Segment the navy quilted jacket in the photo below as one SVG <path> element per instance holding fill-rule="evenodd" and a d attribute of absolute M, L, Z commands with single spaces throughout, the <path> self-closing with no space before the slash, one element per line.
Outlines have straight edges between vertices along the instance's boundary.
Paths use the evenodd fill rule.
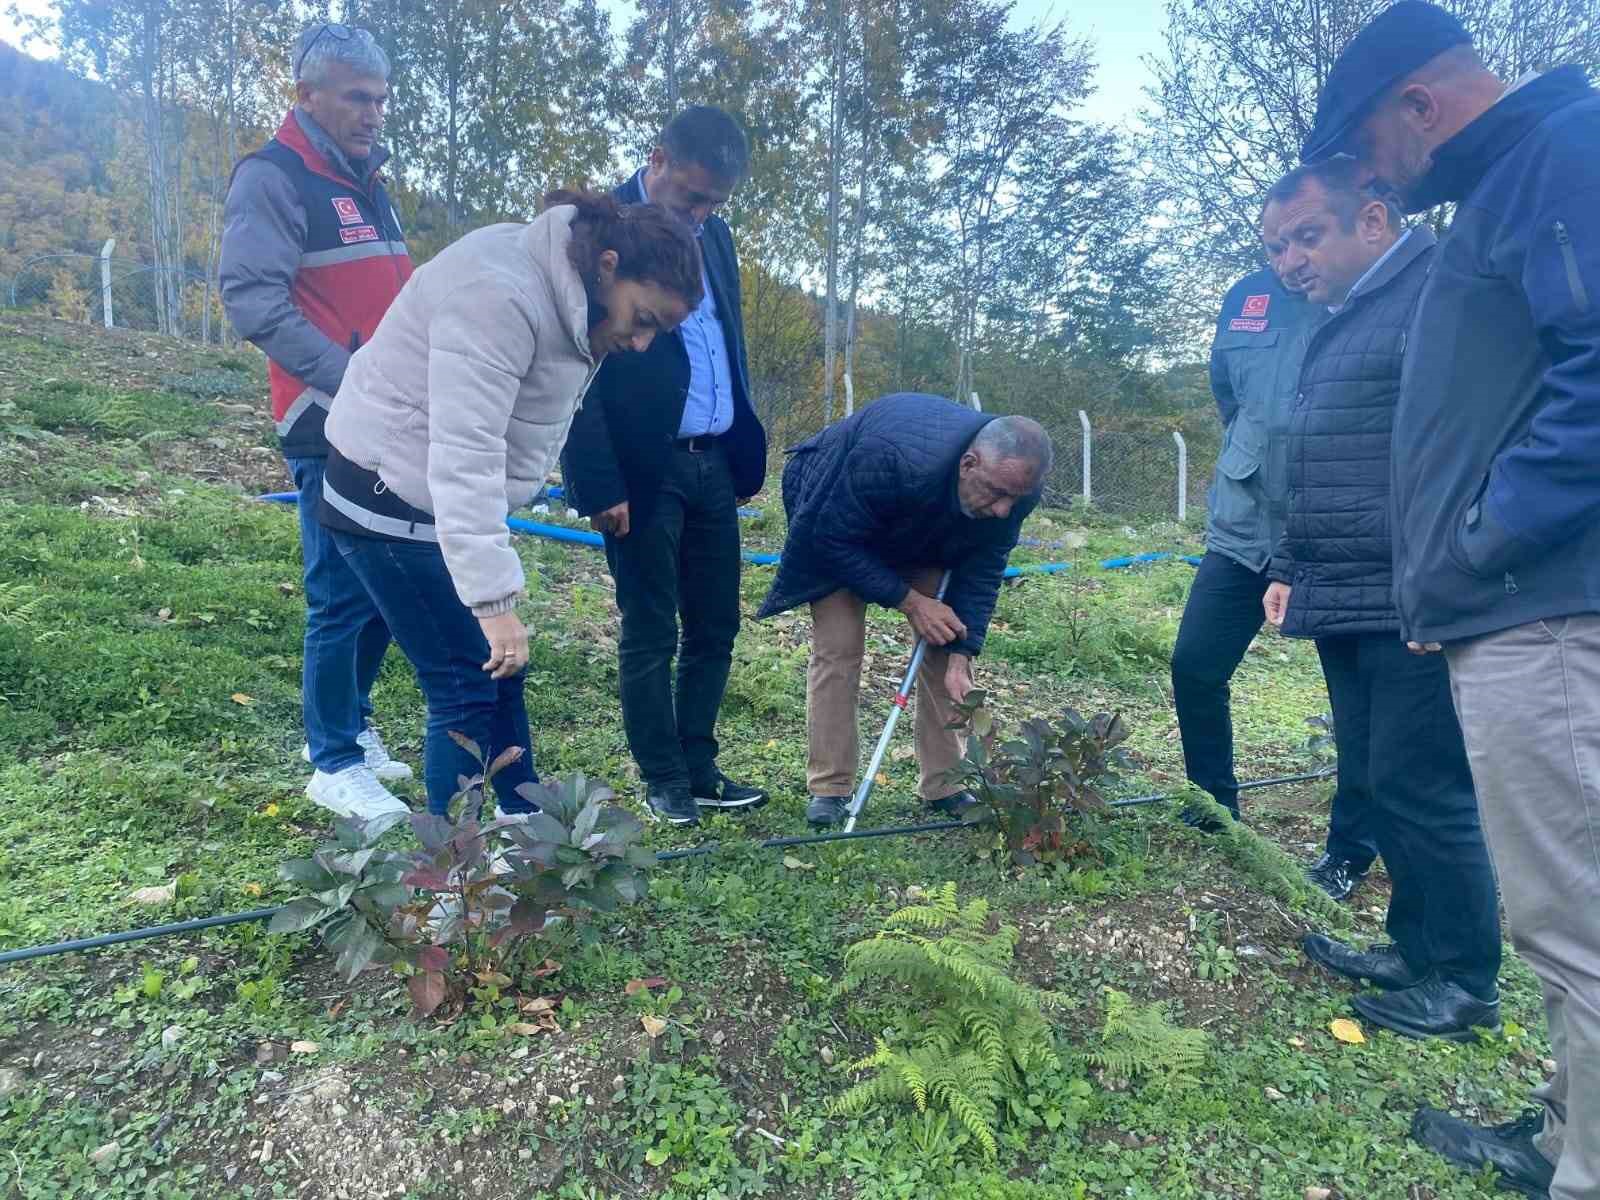
<path fill-rule="evenodd" d="M 1390 519 L 1391 438 L 1408 327 L 1433 259 L 1437 241 L 1429 228 L 1419 226 L 1341 308 L 1318 327 L 1307 350 L 1289 426 L 1287 453 L 1288 501 L 1285 530 L 1269 569 L 1270 576 L 1293 587 L 1282 632 L 1291 636 L 1313 637 L 1398 631 L 1400 623 L 1394 603 Z"/>
<path fill-rule="evenodd" d="M 908 593 L 900 570 L 941 565 L 955 569 L 945 599 L 967 628 L 966 638 L 945 649 L 975 657 L 981 650 L 1009 553 L 1017 542 L 1022 521 L 1037 504 L 1037 496 L 1019 502 L 1005 519 L 971 519 L 962 514 L 956 497 L 959 457 L 984 425 L 992 418 L 935 395 L 904 393 L 886 396 L 792 448 L 783 476 L 783 499 L 790 526 L 778 573 L 757 617 L 771 616 L 847 587 L 868 602 L 894 608 Z"/>

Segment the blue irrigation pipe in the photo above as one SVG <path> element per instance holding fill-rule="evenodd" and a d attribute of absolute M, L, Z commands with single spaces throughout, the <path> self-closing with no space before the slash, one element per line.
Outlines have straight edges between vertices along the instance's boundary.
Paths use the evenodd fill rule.
<path fill-rule="evenodd" d="M 507 524 L 513 531 L 567 543 L 604 549 L 604 539 L 600 534 L 508 516 Z M 1101 560 L 1098 565 L 1103 569 L 1120 569 L 1174 558 L 1172 552 L 1149 552 Z M 1006 579 L 1037 574 L 1058 574 L 1073 569 L 1075 564 L 1069 563 L 1030 564 L 1009 567 L 1002 573 Z M 755 565 L 775 565 L 780 562 L 780 555 L 747 551 L 743 555 L 744 560 Z M 258 497 L 259 501 L 289 504 L 297 502 L 297 492 L 263 494 Z M 1201 560 L 1196 556 L 1182 556 L 1181 561 L 1197 567 Z"/>

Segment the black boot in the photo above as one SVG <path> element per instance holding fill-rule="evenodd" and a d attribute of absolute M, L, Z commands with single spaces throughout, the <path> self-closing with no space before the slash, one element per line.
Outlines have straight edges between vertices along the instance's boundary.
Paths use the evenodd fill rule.
<path fill-rule="evenodd" d="M 1424 1107 L 1418 1111 L 1411 1125 L 1411 1135 L 1418 1142 L 1467 1172 L 1477 1174 L 1486 1164 L 1495 1167 L 1499 1187 L 1530 1197 L 1547 1198 L 1555 1168 L 1535 1146 L 1533 1138 L 1542 1129 L 1544 1118 L 1543 1110 L 1532 1110 L 1516 1120 L 1494 1127 L 1472 1125 L 1441 1111 Z"/>
<path fill-rule="evenodd" d="M 1356 870 L 1353 863 L 1335 858 L 1325 852 L 1318 861 L 1306 871 L 1306 879 L 1337 901 L 1345 901 L 1366 877 L 1366 870 Z"/>
<path fill-rule="evenodd" d="M 812 796 L 807 806 L 806 815 L 807 822 L 814 827 L 823 828 L 843 823 L 847 816 L 850 798 L 845 796 Z"/>
<path fill-rule="evenodd" d="M 1358 996 L 1352 1002 L 1355 1011 L 1371 1023 L 1411 1038 L 1438 1037 L 1457 1042 L 1476 1041 L 1478 1028 L 1497 1031 L 1501 1028 L 1498 995 L 1488 1000 L 1480 999 L 1455 982 L 1431 975 L 1421 983 L 1405 990 Z"/>
<path fill-rule="evenodd" d="M 1307 934 L 1302 941 L 1302 947 L 1308 958 L 1331 972 L 1356 982 L 1369 982 L 1382 989 L 1395 991 L 1413 987 L 1422 982 L 1425 976 L 1412 970 L 1397 948 L 1388 944 L 1378 944 L 1363 952 L 1321 934 Z"/>

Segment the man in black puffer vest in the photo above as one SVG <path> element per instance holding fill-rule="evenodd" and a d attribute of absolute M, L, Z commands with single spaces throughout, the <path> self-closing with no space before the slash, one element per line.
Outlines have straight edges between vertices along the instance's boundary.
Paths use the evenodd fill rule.
<path fill-rule="evenodd" d="M 1500 937 L 1495 883 L 1482 833 L 1466 750 L 1451 699 L 1448 670 L 1438 656 L 1415 657 L 1402 642 L 1394 603 L 1389 515 L 1390 443 L 1408 326 L 1435 253 L 1435 237 L 1425 226 L 1403 233 L 1397 206 L 1374 191 L 1354 159 L 1340 157 L 1293 171 L 1270 191 L 1262 229 L 1272 252 L 1281 257 L 1286 280 L 1332 311 L 1308 346 L 1289 429 L 1287 525 L 1268 571 L 1273 580 L 1264 601 L 1267 619 L 1291 636 L 1315 638 L 1329 689 L 1337 735 L 1340 781 L 1351 802 L 1369 805 L 1370 824 L 1393 884 L 1386 928 L 1393 943 L 1359 951 L 1316 933 L 1303 941 L 1308 957 L 1339 975 L 1384 989 L 1355 999 L 1355 1009 L 1370 1022 L 1413 1037 L 1475 1038 L 1474 1027 L 1497 1027 Z"/>

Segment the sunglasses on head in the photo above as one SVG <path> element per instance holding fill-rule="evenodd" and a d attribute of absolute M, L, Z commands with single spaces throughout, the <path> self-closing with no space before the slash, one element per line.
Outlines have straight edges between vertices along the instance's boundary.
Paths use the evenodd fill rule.
<path fill-rule="evenodd" d="M 299 56 L 295 65 L 294 79 L 299 81 L 304 60 L 325 34 L 339 41 L 348 41 L 353 35 L 352 30 L 344 24 L 325 22 L 320 27 L 317 32 L 306 44 Z"/>

